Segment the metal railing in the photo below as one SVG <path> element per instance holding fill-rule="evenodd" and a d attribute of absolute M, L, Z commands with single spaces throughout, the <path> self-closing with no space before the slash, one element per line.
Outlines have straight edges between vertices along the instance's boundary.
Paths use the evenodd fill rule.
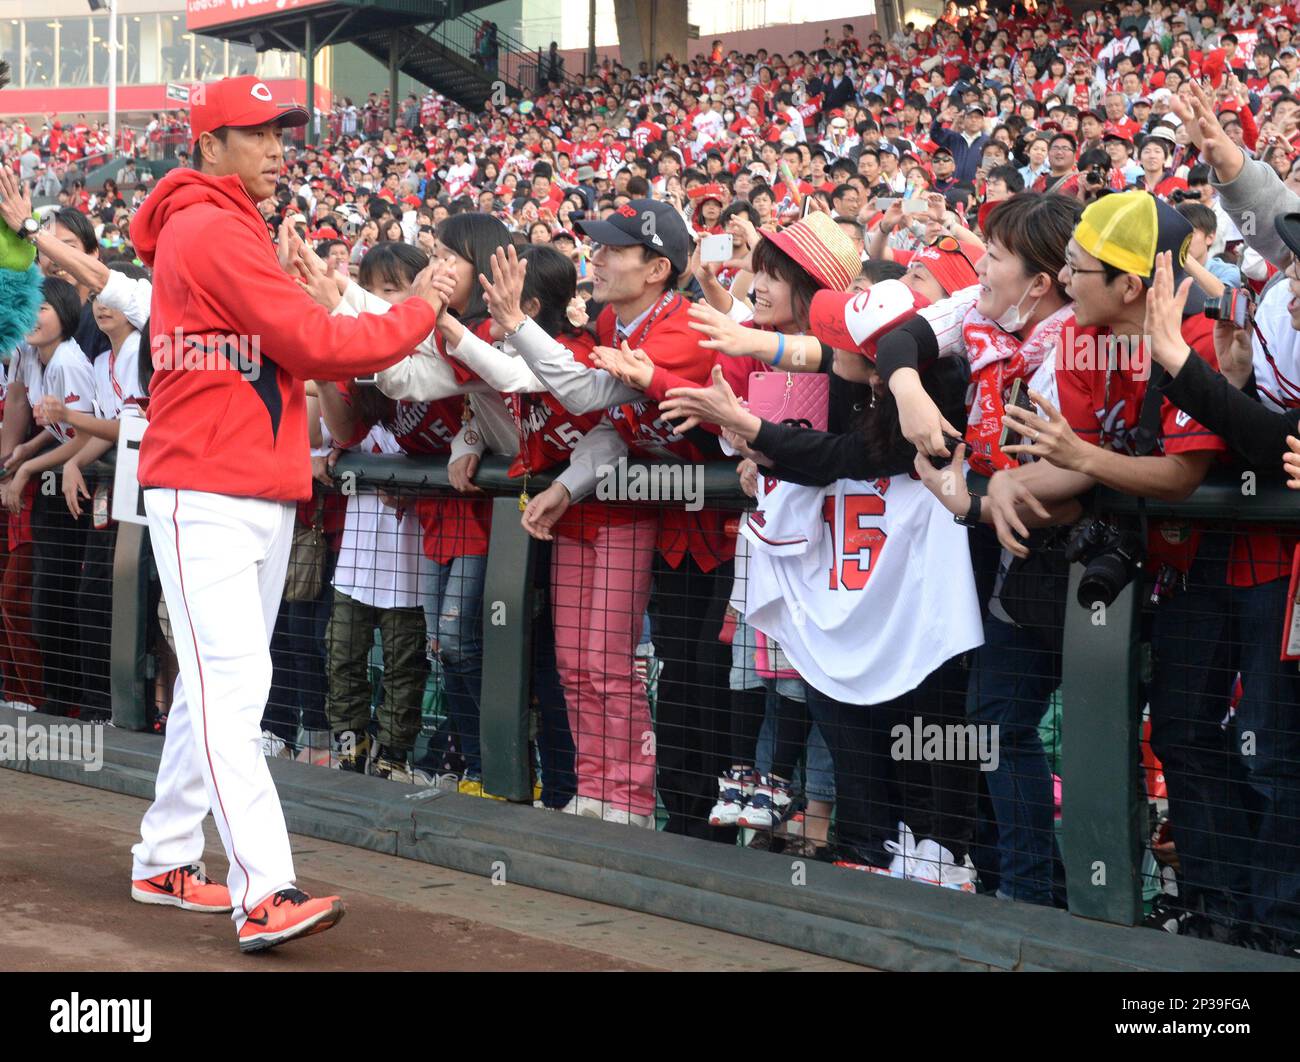
<path fill-rule="evenodd" d="M 480 68 L 488 80 L 499 79 L 516 91 L 528 90 L 534 92 L 540 90 L 539 77 L 545 66 L 545 53 L 541 50 L 531 50 L 514 38 L 498 29 L 495 36 L 495 49 L 485 50 L 480 32 L 484 20 L 474 14 L 463 14 L 424 28 L 428 37 L 443 48 L 465 58 Z M 582 82 L 565 71 L 561 79 L 563 89 L 581 90 Z"/>

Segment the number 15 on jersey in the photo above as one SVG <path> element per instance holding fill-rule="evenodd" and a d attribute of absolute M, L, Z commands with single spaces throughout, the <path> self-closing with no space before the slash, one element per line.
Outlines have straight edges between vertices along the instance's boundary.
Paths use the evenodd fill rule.
<path fill-rule="evenodd" d="M 879 527 L 862 527 L 864 518 L 880 517 L 885 513 L 886 499 L 874 494 L 844 494 L 843 499 L 843 511 L 837 520 L 837 498 L 833 494 L 826 497 L 823 506 L 823 518 L 830 532 L 833 558 L 829 574 L 829 589 L 863 590 L 868 583 L 875 563 L 888 536 Z"/>

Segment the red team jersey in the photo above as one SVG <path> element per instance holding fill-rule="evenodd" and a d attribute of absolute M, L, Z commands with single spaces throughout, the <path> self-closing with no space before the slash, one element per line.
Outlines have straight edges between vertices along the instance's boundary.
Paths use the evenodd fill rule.
<path fill-rule="evenodd" d="M 1081 328 L 1071 321 L 1064 326 L 1055 374 L 1062 414 L 1074 432 L 1085 442 L 1132 456 L 1149 377 L 1139 367 L 1149 369 L 1150 363 L 1132 357 L 1120 359 L 1121 368 L 1105 370 L 1107 351 L 1100 341 L 1111 335 L 1109 329 Z M 1207 451 L 1222 453 L 1228 449 L 1224 441 L 1167 400 L 1161 397 L 1158 440 L 1153 456 Z M 1152 523 L 1147 549 L 1153 564 L 1168 563 L 1186 572 L 1194 556 L 1198 534 L 1176 540 L 1169 528 Z M 1202 325 L 1203 314 L 1183 321 L 1183 335 L 1196 354 L 1217 369 L 1211 332 Z"/>

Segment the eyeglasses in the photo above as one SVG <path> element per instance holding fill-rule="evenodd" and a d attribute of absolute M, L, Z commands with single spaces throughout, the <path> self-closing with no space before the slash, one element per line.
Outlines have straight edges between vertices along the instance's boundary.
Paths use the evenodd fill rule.
<path fill-rule="evenodd" d="M 1103 274 L 1107 271 L 1103 268 L 1093 269 L 1082 269 L 1074 267 L 1067 259 L 1064 264 L 1065 268 L 1073 275 L 1099 274 Z"/>

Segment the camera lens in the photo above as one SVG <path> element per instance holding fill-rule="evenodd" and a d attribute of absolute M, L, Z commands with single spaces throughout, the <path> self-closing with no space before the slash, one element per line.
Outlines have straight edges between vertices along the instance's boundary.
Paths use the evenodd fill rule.
<path fill-rule="evenodd" d="M 1078 603 L 1089 610 L 1099 603 L 1106 607 L 1111 605 L 1132 577 L 1132 571 L 1128 558 L 1116 552 L 1105 552 L 1089 563 L 1080 579 L 1077 594 Z"/>

